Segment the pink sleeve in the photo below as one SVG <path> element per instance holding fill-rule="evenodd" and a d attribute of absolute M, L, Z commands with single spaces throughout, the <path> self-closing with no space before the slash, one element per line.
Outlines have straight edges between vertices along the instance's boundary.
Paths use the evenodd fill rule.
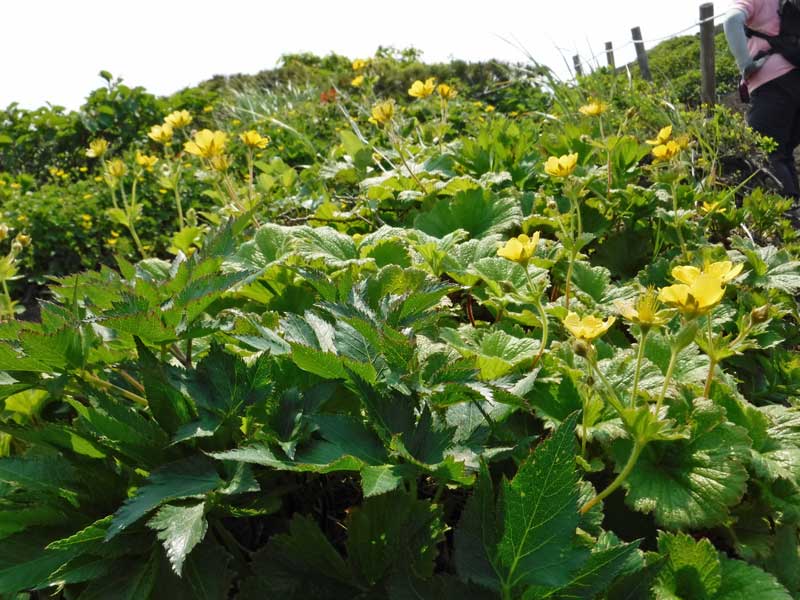
<path fill-rule="evenodd" d="M 754 11 L 754 4 L 755 0 L 735 0 L 732 2 L 731 9 L 740 10 L 745 13 L 748 21 L 752 18 Z"/>

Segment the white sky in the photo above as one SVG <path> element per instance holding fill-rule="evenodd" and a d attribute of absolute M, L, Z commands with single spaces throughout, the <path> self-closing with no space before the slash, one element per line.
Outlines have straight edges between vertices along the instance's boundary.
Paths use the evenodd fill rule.
<path fill-rule="evenodd" d="M 323 55 L 333 51 L 353 58 L 371 56 L 379 45 L 422 49 L 425 63 L 457 58 L 472 61 L 492 58 L 524 62 L 524 54 L 500 38 L 516 39 L 539 61 L 565 74 L 564 62 L 577 52 L 586 57 L 603 52 L 605 41 L 612 41 L 617 49 L 630 40 L 630 28 L 639 25 L 646 40 L 667 36 L 697 22 L 701 0 L 481 0 L 337 0 L 317 1 L 287 0 L 135 0 L 0 0 L 0 108 L 14 101 L 29 109 L 48 102 L 76 109 L 91 90 L 103 84 L 97 73 L 105 68 L 132 86 L 141 85 L 156 94 L 168 94 L 218 74 L 253 73 L 275 66 L 281 54 L 308 51 Z M 618 65 L 634 59 L 634 49 L 630 44 L 616 53 Z M 719 15 L 728 8 L 730 0 L 717 0 L 715 11 Z"/>

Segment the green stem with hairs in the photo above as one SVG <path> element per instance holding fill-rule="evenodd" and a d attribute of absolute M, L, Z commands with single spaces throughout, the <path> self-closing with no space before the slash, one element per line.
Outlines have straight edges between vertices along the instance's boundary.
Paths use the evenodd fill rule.
<path fill-rule="evenodd" d="M 633 387 L 630 399 L 631 399 L 630 405 L 635 407 L 637 400 L 637 395 L 640 378 L 641 366 L 643 361 L 647 332 L 643 332 L 639 344 L 637 355 L 637 361 L 635 370 Z"/>
<path fill-rule="evenodd" d="M 632 451 L 623 469 L 607 488 L 584 504 L 580 509 L 580 513 L 584 514 L 590 510 L 597 504 L 606 498 L 623 484 L 633 470 L 640 455 L 646 444 L 635 440 Z"/>
<path fill-rule="evenodd" d="M 549 329 L 547 315 L 541 301 L 541 295 L 537 293 L 532 281 L 526 264 L 523 266 L 527 279 L 529 289 L 531 294 L 534 299 L 542 326 L 542 336 L 540 344 L 540 348 L 532 363 L 532 367 L 536 366 L 541 358 L 547 346 Z"/>
<path fill-rule="evenodd" d="M 672 346 L 670 359 L 662 388 L 657 400 L 655 413 L 658 415 L 668 388 L 670 382 L 672 378 L 678 355 L 681 349 L 673 347 Z"/>

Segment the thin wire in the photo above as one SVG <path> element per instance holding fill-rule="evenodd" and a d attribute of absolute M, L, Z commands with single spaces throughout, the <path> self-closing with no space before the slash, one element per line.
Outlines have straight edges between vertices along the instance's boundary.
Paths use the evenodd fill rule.
<path fill-rule="evenodd" d="M 618 47 L 612 44 L 611 51 L 615 53 L 635 44 L 656 44 L 676 37 L 708 22 L 723 18 L 729 13 L 740 9 L 733 7 L 721 13 L 699 20 L 692 24 L 680 30 L 665 36 L 643 40 L 629 40 Z M 575 54 L 579 59 L 581 65 L 591 67 L 591 61 L 597 62 L 598 58 L 608 55 L 605 49 L 601 52 L 593 53 L 587 58 L 580 53 Z M 574 49 L 563 48 L 556 45 L 557 49 L 562 52 L 574 52 Z"/>

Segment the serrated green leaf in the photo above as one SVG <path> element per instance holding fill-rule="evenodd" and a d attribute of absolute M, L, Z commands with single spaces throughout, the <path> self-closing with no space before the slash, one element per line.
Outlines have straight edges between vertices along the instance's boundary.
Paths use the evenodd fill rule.
<path fill-rule="evenodd" d="M 707 538 L 697 541 L 683 533 L 671 534 L 660 531 L 658 541 L 659 552 L 666 557 L 665 565 L 659 574 L 653 589 L 659 600 L 688 599 L 712 599 L 720 588 L 723 578 L 722 570 L 716 550 Z"/>
<path fill-rule="evenodd" d="M 152 473 L 146 483 L 116 511 L 113 521 L 106 534 L 106 540 L 110 540 L 126 528 L 163 503 L 178 499 L 202 497 L 209 492 L 218 488 L 223 483 L 212 462 L 201 457 L 193 457 L 165 465 Z"/>
<path fill-rule="evenodd" d="M 161 507 L 155 515 L 146 523 L 150 528 L 156 530 L 158 539 L 162 541 L 169 560 L 176 574 L 180 576 L 182 572 L 184 561 L 195 546 L 202 541 L 205 536 L 208 526 L 205 516 L 206 507 L 204 501 L 193 505 L 184 506 L 166 505 Z"/>
<path fill-rule="evenodd" d="M 563 600 L 592 600 L 608 589 L 617 576 L 622 572 L 626 565 L 636 554 L 638 543 L 623 544 L 592 552 L 587 562 L 573 578 L 570 583 L 547 597 L 551 597 Z"/>
<path fill-rule="evenodd" d="M 429 212 L 418 215 L 414 222 L 415 227 L 433 236 L 440 237 L 461 229 L 467 231 L 473 239 L 507 231 L 520 223 L 522 214 L 518 201 L 512 198 L 497 198 L 490 192 L 483 189 L 472 189 L 457 193 L 451 200 L 441 199 Z"/>
<path fill-rule="evenodd" d="M 31 530 L 3 539 L 0 545 L 0 594 L 13 594 L 27 590 L 45 587 L 49 582 L 49 576 L 74 556 L 74 552 L 69 550 L 45 550 L 48 541 L 59 534 L 45 530 Z"/>
<path fill-rule="evenodd" d="M 375 496 L 396 490 L 404 480 L 402 470 L 398 468 L 398 465 L 382 465 L 378 466 L 366 466 L 361 469 L 361 478 L 364 497 L 368 497 Z"/>
<path fill-rule="evenodd" d="M 720 555 L 722 582 L 712 600 L 791 600 L 792 596 L 788 592 L 773 576 L 759 568 L 740 561 L 731 559 Z"/>
<path fill-rule="evenodd" d="M 695 528 L 712 526 L 721 523 L 728 514 L 728 508 L 738 502 L 744 492 L 748 476 L 745 466 L 749 458 L 750 440 L 743 429 L 726 421 L 724 410 L 704 400 L 697 400 L 690 416 L 690 438 L 685 440 L 657 441 L 647 445 L 624 485 L 627 490 L 626 503 L 636 510 L 654 515 L 657 525 L 670 528 Z M 630 448 L 629 442 L 620 440 L 614 446 L 613 453 L 619 469 L 627 460 Z"/>

